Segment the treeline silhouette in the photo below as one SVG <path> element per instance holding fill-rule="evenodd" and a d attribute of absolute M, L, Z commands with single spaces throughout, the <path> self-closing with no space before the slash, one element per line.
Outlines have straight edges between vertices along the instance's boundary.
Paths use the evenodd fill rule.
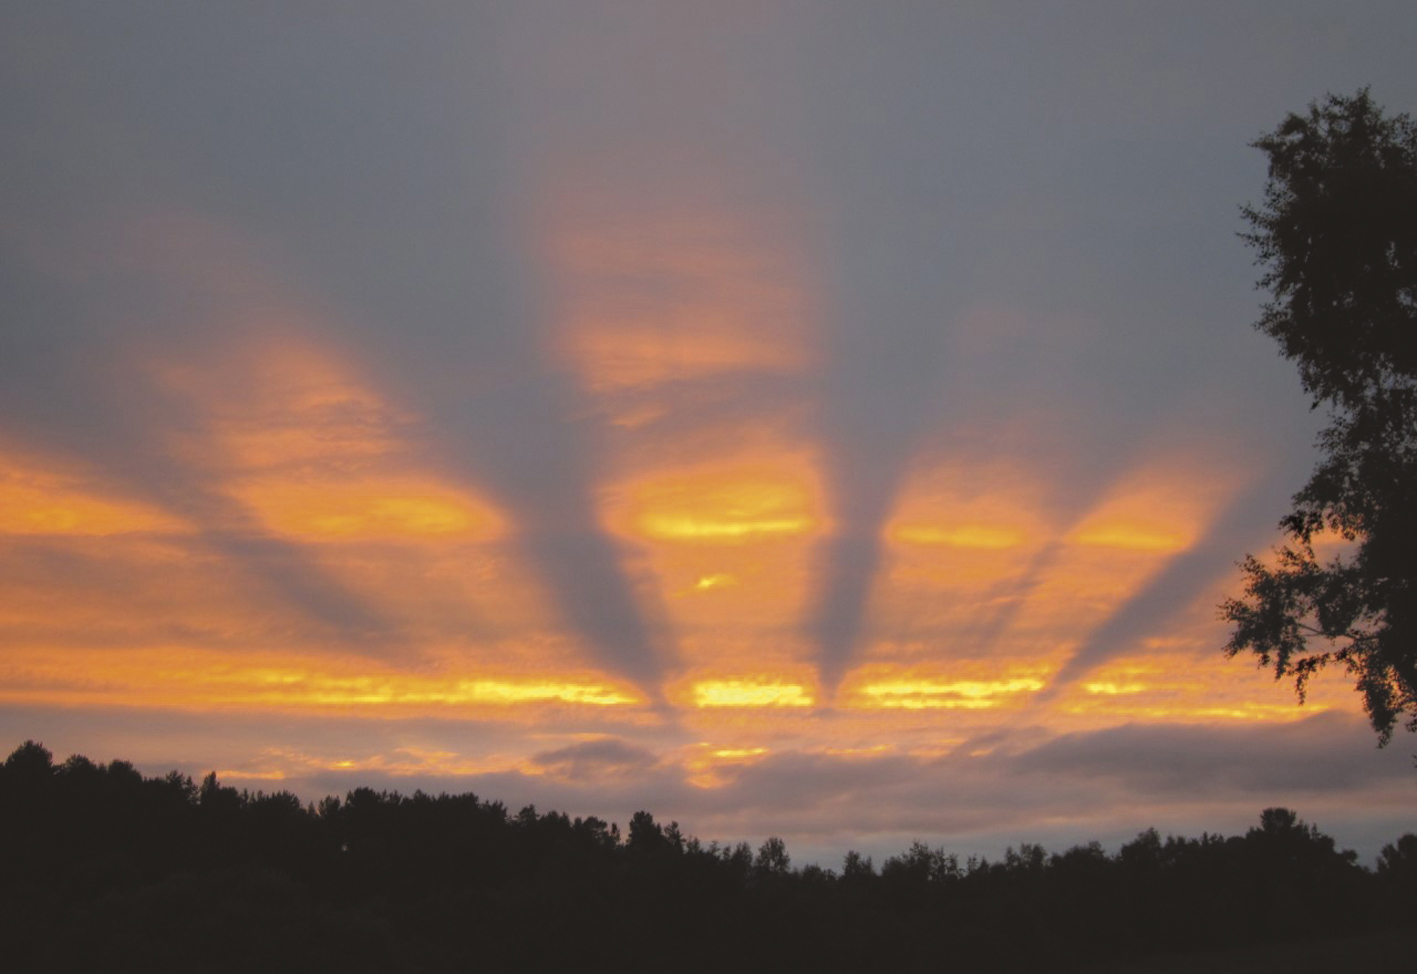
<path fill-rule="evenodd" d="M 840 870 L 793 866 L 784 842 L 771 837 L 759 846 L 706 844 L 641 810 L 623 833 L 613 823 L 526 808 L 516 812 L 472 794 L 404 794 L 363 788 L 307 805 L 291 794 L 237 791 L 209 775 L 199 785 L 177 772 L 147 779 L 125 760 L 100 765 L 76 755 L 57 765 L 43 746 L 27 741 L 0 766 L 0 968 L 13 971 L 887 971 L 1052 970 L 1090 967 L 1157 954 L 1401 929 L 1417 920 L 1417 835 L 1408 834 L 1384 848 L 1374 871 L 1287 809 L 1268 808 L 1244 837 L 1165 838 L 1149 829 L 1111 856 L 1094 842 L 1054 854 L 1027 843 L 996 861 L 960 858 L 919 843 L 882 863 L 848 852 Z"/>

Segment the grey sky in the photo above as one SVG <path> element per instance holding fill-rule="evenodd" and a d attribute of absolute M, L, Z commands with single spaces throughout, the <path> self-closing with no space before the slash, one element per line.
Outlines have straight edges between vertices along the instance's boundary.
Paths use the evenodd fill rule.
<path fill-rule="evenodd" d="M 924 618 L 873 616 L 872 595 L 892 563 L 884 532 L 913 479 L 941 464 L 1006 455 L 1027 463 L 1061 539 L 1132 469 L 1163 453 L 1193 451 L 1214 469 L 1245 464 L 1247 476 L 1199 538 L 1085 634 L 1043 700 L 1162 634 L 1250 550 L 1263 550 L 1309 466 L 1320 417 L 1308 412 L 1292 368 L 1251 328 L 1260 301 L 1237 207 L 1261 196 L 1264 160 L 1247 143 L 1314 98 L 1367 86 L 1393 111 L 1417 107 L 1417 15 L 1403 2 L 670 3 L 566 2 L 330 4 L 11 3 L 0 23 L 0 444 L 89 471 L 114 493 L 192 519 L 199 531 L 180 546 L 271 609 L 265 632 L 416 668 L 425 665 L 414 630 L 369 601 L 316 549 L 265 533 L 229 491 L 228 472 L 177 448 L 216 434 L 247 379 L 230 364 L 271 335 L 335 349 L 381 396 L 390 426 L 417 415 L 404 447 L 421 467 L 492 501 L 517 525 L 503 555 L 525 567 L 588 660 L 656 701 L 693 660 L 663 592 L 647 591 L 635 547 L 604 524 L 605 486 L 622 467 L 692 459 L 750 427 L 809 445 L 819 464 L 832 530 L 811 542 L 808 606 L 793 624 L 763 628 L 758 639 L 806 641 L 826 699 L 880 638 L 941 640 Z M 746 366 L 670 379 L 654 391 L 598 391 L 554 351 L 572 329 L 562 238 L 597 235 L 654 253 L 662 238 L 725 261 L 723 272 L 594 270 L 603 307 L 641 316 L 671 342 L 710 289 L 727 293 L 741 267 L 768 311 L 743 327 L 812 364 L 781 374 Z M 580 780 L 608 761 L 618 783 L 643 759 L 644 796 L 731 826 L 717 802 L 745 802 L 758 786 L 861 774 L 854 796 L 911 777 L 909 760 L 861 771 L 810 756 L 776 757 L 715 797 L 691 790 L 659 764 L 650 739 L 523 749 Z M 90 554 L 32 538 L 0 557 L 5 579 L 37 590 L 77 578 L 121 591 Z M 1008 652 L 1002 638 L 1058 553 L 1047 546 L 955 635 L 977 657 Z M 981 808 L 1046 760 L 1124 762 L 1102 732 L 1039 744 L 980 779 Z M 1226 733 L 1161 725 L 1137 752 L 1198 754 L 1194 780 L 1221 787 L 1201 765 L 1230 747 Z M 103 720 L 55 710 L 39 720 L 58 735 L 105 735 Z M 154 378 L 174 362 L 206 371 L 196 396 Z M 0 654 L 38 638 L 17 623 L 0 635 Z M 659 410 L 639 427 L 619 422 L 630 405 Z M 455 626 L 497 628 L 469 608 Z M 1373 782 L 1334 778 L 1357 794 Z"/>

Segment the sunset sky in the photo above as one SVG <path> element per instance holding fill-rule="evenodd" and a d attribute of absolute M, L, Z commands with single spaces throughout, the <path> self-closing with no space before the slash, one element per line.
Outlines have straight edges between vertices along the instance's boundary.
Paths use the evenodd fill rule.
<path fill-rule="evenodd" d="M 1162 832 L 1242 831 L 1268 806 L 1286 804 L 1365 856 L 1417 824 L 1412 735 L 1380 751 L 1345 674 L 1318 678 L 1306 705 L 1249 659 L 1225 660 L 1217 603 L 1239 589 L 1236 560 L 1278 542 L 1277 522 L 1314 463 L 1317 429 L 1292 367 L 1251 325 L 1262 301 L 1238 206 L 1261 197 L 1265 160 L 1246 144 L 1312 99 L 1365 85 L 1392 111 L 1417 109 L 1417 13 L 1408 2 L 745 2 L 294 3 L 10 3 L 0 23 L 0 749 L 34 738 L 54 750 L 314 797 L 358 786 L 457 791 L 620 821 L 642 807 L 709 841 L 784 837 L 797 860 L 836 865 L 847 847 L 883 855 L 919 839 L 964 853 Z"/>

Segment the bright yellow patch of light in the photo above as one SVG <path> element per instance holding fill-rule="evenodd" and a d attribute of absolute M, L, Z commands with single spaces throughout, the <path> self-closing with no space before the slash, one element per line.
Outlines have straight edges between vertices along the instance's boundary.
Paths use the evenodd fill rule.
<path fill-rule="evenodd" d="M 647 515 L 640 520 L 640 525 L 645 534 L 653 538 L 676 540 L 739 540 L 756 535 L 790 535 L 803 533 L 811 526 L 808 518 L 750 519 L 742 518 L 741 513 L 729 511 L 726 519 L 678 515 Z"/>
<path fill-rule="evenodd" d="M 526 706 L 556 704 L 613 708 L 641 703 L 633 691 L 604 682 L 560 677 L 471 677 L 448 673 L 413 673 L 372 666 L 366 661 L 327 662 L 313 659 L 253 660 L 239 654 L 155 648 L 129 651 L 51 650 L 9 654 L 0 664 L 0 699 L 17 702 L 205 708 L 270 708 L 299 711 L 337 709 L 388 713 L 445 713 L 450 709 L 495 707 L 513 709 Z"/>
<path fill-rule="evenodd" d="M 1132 706 L 1124 708 L 1115 707 L 1113 698 L 1102 704 L 1098 697 L 1093 697 L 1091 705 L 1086 697 L 1062 706 L 1064 713 L 1083 715 L 1100 714 L 1111 720 L 1123 719 L 1162 722 L 1189 723 L 1218 721 L 1263 722 L 1285 723 L 1298 721 L 1335 708 L 1314 704 L 1299 705 L 1292 699 L 1279 703 L 1267 703 L 1256 701 L 1238 701 L 1230 705 L 1209 705 L 1190 697 L 1171 700 L 1163 699 L 1152 701 L 1144 697 Z"/>
<path fill-rule="evenodd" d="M 343 678 L 321 677 L 300 681 L 306 692 L 294 696 L 320 705 L 331 706 L 374 704 L 402 707 L 428 704 L 446 706 L 479 705 L 501 706 L 552 702 L 606 706 L 634 703 L 636 698 L 602 685 L 588 685 L 556 681 L 515 682 L 485 679 L 448 681 L 357 677 Z"/>
<path fill-rule="evenodd" d="M 247 482 L 234 491 L 236 496 L 254 510 L 272 532 L 305 540 L 324 541 L 434 539 L 492 541 L 505 531 L 504 521 L 487 505 L 459 491 L 437 483 L 406 477 L 392 477 L 342 481 L 333 479 L 293 483 L 269 477 Z"/>
<path fill-rule="evenodd" d="M 1132 694 L 1144 692 L 1147 688 L 1146 684 L 1136 683 L 1090 682 L 1084 684 L 1084 688 L 1088 693 L 1115 696 L 1115 695 Z"/>
<path fill-rule="evenodd" d="M 515 683 L 485 680 L 459 682 L 457 694 L 448 701 L 506 704 L 552 701 L 603 706 L 628 704 L 636 702 L 634 697 L 602 685 L 586 685 L 552 681 L 525 683 Z"/>
<path fill-rule="evenodd" d="M 1021 531 L 981 524 L 966 524 L 953 527 L 943 527 L 924 525 L 904 525 L 893 529 L 889 534 L 893 540 L 915 544 L 942 545 L 977 549 L 1000 550 L 1015 547 L 1025 542 Z"/>
<path fill-rule="evenodd" d="M 627 567 L 647 612 L 667 612 L 680 637 L 680 646 L 711 628 L 714 632 L 795 631 L 814 591 L 815 542 L 828 528 L 820 474 L 812 451 L 767 435 L 748 431 L 724 443 L 731 451 L 714 457 L 700 450 L 696 462 L 644 470 L 627 470 L 625 476 L 602 487 L 598 500 L 600 522 L 606 531 L 625 541 L 632 560 Z M 714 675 L 744 672 L 737 657 L 723 662 L 711 646 L 706 657 L 690 656 L 684 660 L 690 667 L 707 666 Z M 781 672 L 776 663 L 782 654 L 773 649 L 770 662 L 755 658 L 749 673 Z"/>
<path fill-rule="evenodd" d="M 715 707 L 808 707 L 813 705 L 813 697 L 803 685 L 791 683 L 745 680 L 703 680 L 693 684 L 693 698 L 695 705 L 702 708 Z"/>
<path fill-rule="evenodd" d="M 706 789 L 721 787 L 729 781 L 738 770 L 759 763 L 771 753 L 767 747 L 746 745 L 716 745 L 706 742 L 701 742 L 686 750 L 682 759 L 682 766 L 686 773 L 686 781 L 693 786 Z"/>
<path fill-rule="evenodd" d="M 1145 552 L 1168 553 L 1187 549 L 1201 535 L 1227 497 L 1238 490 L 1243 473 L 1217 466 L 1213 460 L 1182 454 L 1169 454 L 1149 459 L 1120 479 L 1096 508 L 1074 530 L 1067 540 L 1080 545 Z"/>
<path fill-rule="evenodd" d="M 639 540 L 665 541 L 733 545 L 796 539 L 820 532 L 827 527 L 821 515 L 822 503 L 815 464 L 809 457 L 784 450 L 781 444 L 759 444 L 746 456 L 640 476 L 625 485 L 606 488 L 600 507 L 607 528 L 619 535 Z M 694 577 L 704 577 L 701 569 Z"/>
<path fill-rule="evenodd" d="M 1082 719 L 1092 726 L 1111 726 L 1123 720 L 1172 723 L 1245 722 L 1291 722 L 1329 710 L 1355 710 L 1351 686 L 1339 679 L 1320 677 L 1310 686 L 1306 704 L 1299 706 L 1289 685 L 1277 684 L 1266 671 L 1241 667 L 1213 652 L 1198 656 L 1189 650 L 1172 650 L 1131 656 L 1109 662 L 1083 682 L 1065 690 L 1056 704 L 1055 715 Z M 1202 645 L 1213 645 L 1213 636 L 1208 641 L 1203 634 L 1213 631 L 1209 621 L 1196 623 Z"/>
<path fill-rule="evenodd" d="M 982 709 L 997 706 L 1001 697 L 1039 690 L 1044 684 L 1040 681 L 1029 677 L 1008 680 L 988 681 L 953 681 L 949 682 L 912 679 L 899 679 L 870 683 L 860 688 L 859 694 L 867 698 L 868 706 L 908 709 Z"/>
<path fill-rule="evenodd" d="M 998 705 L 997 701 L 989 699 L 967 699 L 927 695 L 913 695 L 909 696 L 894 696 L 884 697 L 876 701 L 876 705 L 884 708 L 913 710 L 934 709 L 988 709 Z"/>
<path fill-rule="evenodd" d="M 1044 541 L 1052 530 L 1043 516 L 1044 487 L 1030 471 L 1004 462 L 982 462 L 975 456 L 950 456 L 913 473 L 903 487 L 884 534 L 888 539 L 909 544 L 941 546 L 981 550 L 1005 550 Z"/>

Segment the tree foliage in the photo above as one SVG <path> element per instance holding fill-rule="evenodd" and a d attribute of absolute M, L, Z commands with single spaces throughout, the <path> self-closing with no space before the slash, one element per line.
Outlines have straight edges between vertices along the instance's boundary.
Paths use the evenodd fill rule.
<path fill-rule="evenodd" d="M 1280 526 L 1289 538 L 1268 564 L 1251 555 L 1243 561 L 1245 596 L 1222 603 L 1221 616 L 1233 624 L 1227 655 L 1250 651 L 1279 678 L 1292 677 L 1301 700 L 1310 676 L 1330 664 L 1341 664 L 1354 678 L 1380 743 L 1387 744 L 1398 721 L 1417 731 L 1417 344 L 1417 128 L 1407 114 L 1387 116 L 1364 88 L 1351 97 L 1329 95 L 1252 144 L 1268 155 L 1269 171 L 1263 204 L 1243 209 L 1253 231 L 1245 235 L 1265 272 L 1258 282 L 1272 295 L 1255 327 L 1279 341 L 1283 356 L 1295 361 L 1314 408 L 1326 407 L 1331 421 L 1320 437 L 1321 460 Z M 1348 541 L 1345 554 L 1322 556 L 1325 541 Z"/>
<path fill-rule="evenodd" d="M 614 824 L 526 806 L 517 813 L 472 794 L 408 795 L 365 787 L 303 806 L 293 794 L 238 791 L 209 774 L 199 785 L 177 773 L 147 779 L 125 761 L 97 764 L 78 755 L 56 765 L 45 748 L 30 741 L 0 764 L 0 967 L 27 972 L 160 970 L 293 972 L 608 971 L 1024 971 L 1086 969 L 1163 952 L 1294 942 L 1336 934 L 1367 938 L 1390 931 L 1397 948 L 1390 958 L 1352 959 L 1352 969 L 1400 969 L 1410 958 L 1410 926 L 1417 904 L 1417 836 L 1405 835 L 1385 848 L 1374 873 L 1288 809 L 1268 809 L 1245 836 L 1164 837 L 1150 829 L 1112 856 L 1094 842 L 1055 855 L 1027 842 L 996 861 L 959 857 L 917 841 L 877 872 L 868 858 L 848 852 L 841 873 L 812 864 L 794 868 L 785 841 L 771 836 L 761 846 L 705 844 L 638 811 L 623 842 Z"/>

